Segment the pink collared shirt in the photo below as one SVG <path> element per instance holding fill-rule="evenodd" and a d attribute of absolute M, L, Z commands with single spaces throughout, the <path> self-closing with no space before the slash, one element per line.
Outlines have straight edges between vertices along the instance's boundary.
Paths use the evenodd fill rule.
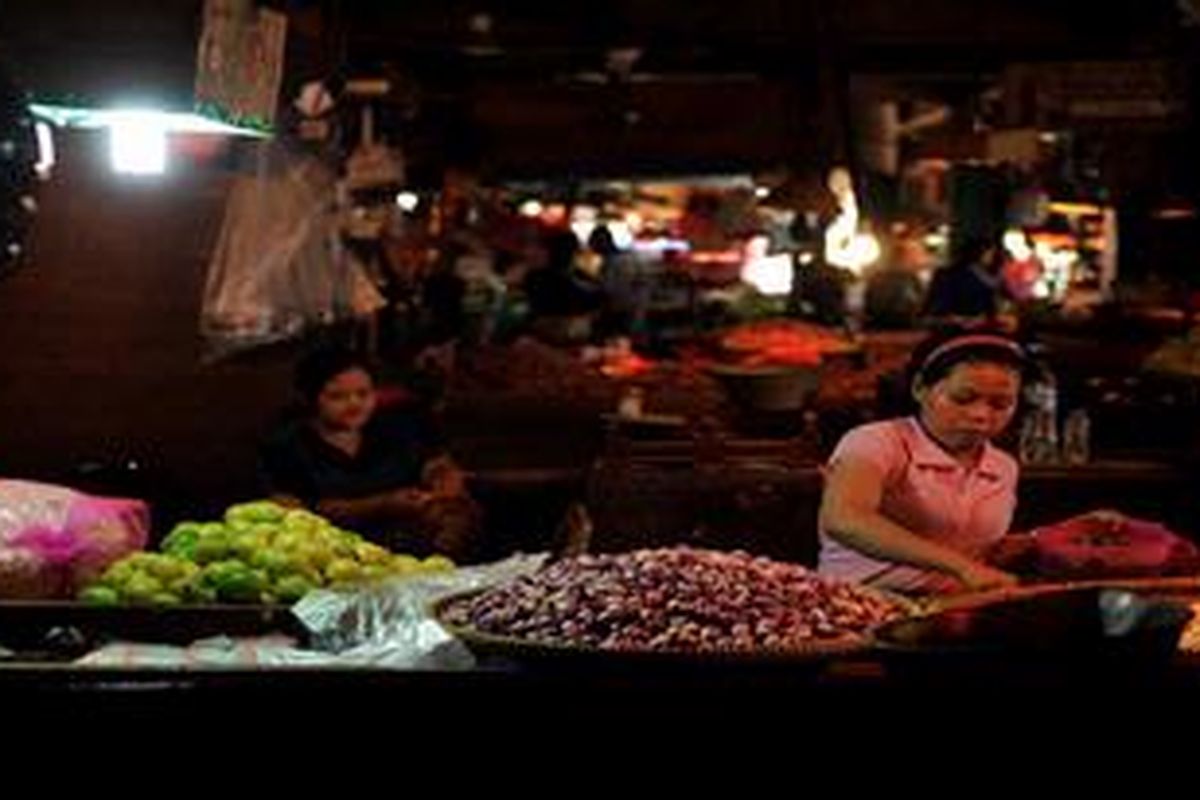
<path fill-rule="evenodd" d="M 916 418 L 906 417 L 863 425 L 844 435 L 829 460 L 830 468 L 846 460 L 874 464 L 885 475 L 879 513 L 915 534 L 977 558 L 1008 531 L 1015 507 L 1019 467 L 1012 457 L 988 443 L 975 466 L 966 466 L 952 457 L 927 434 Z M 821 531 L 820 572 L 830 576 L 900 591 L 934 591 L 951 588 L 955 582 L 940 573 L 875 560 L 834 540 Z"/>

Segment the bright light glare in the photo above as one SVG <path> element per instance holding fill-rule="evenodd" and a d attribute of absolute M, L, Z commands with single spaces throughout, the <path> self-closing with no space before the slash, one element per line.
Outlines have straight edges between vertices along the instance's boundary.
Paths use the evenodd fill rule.
<path fill-rule="evenodd" d="M 770 188 L 765 186 L 758 186 L 755 190 L 755 194 L 758 199 L 764 199 L 770 196 L 771 192 Z"/>
<path fill-rule="evenodd" d="M 538 200 L 527 200 L 521 204 L 519 211 L 522 216 L 529 217 L 539 217 L 543 211 L 543 206 Z"/>
<path fill-rule="evenodd" d="M 627 223 L 619 220 L 608 222 L 608 227 L 613 239 L 614 245 L 620 250 L 627 250 L 633 245 L 634 239 L 634 235 Z"/>
<path fill-rule="evenodd" d="M 857 266 L 859 270 L 871 265 L 878 261 L 881 255 L 881 247 L 879 241 L 874 235 L 867 233 L 861 233 L 855 235 L 851 241 L 847 255 Z"/>
<path fill-rule="evenodd" d="M 788 295 L 792 290 L 794 275 L 792 259 L 789 253 L 755 258 L 747 261 L 740 272 L 742 281 L 752 286 L 764 295 Z"/>
<path fill-rule="evenodd" d="M 844 211 L 829 227 L 826 232 L 825 256 L 827 263 L 847 269 L 856 274 L 861 274 L 864 269 L 877 261 L 881 255 L 881 247 L 879 241 L 873 234 L 856 232 L 857 213 Z"/>
<path fill-rule="evenodd" d="M 1043 242 L 1038 242 L 1035 247 L 1035 251 L 1038 257 L 1049 270 L 1064 272 L 1069 270 L 1078 259 L 1078 255 L 1075 251 L 1067 249 L 1056 249 Z"/>
<path fill-rule="evenodd" d="M 38 148 L 38 159 L 35 165 L 35 171 L 42 180 L 48 178 L 56 162 L 56 155 L 52 130 L 46 122 L 38 121 L 35 126 Z"/>
<path fill-rule="evenodd" d="M 160 115 L 154 112 L 128 111 L 114 116 L 110 128 L 110 152 L 112 167 L 118 173 L 136 175 L 160 175 L 165 172 L 167 160 L 167 127 Z"/>
<path fill-rule="evenodd" d="M 881 248 L 877 239 L 871 234 L 858 232 L 860 215 L 849 172 L 842 168 L 837 168 L 830 172 L 829 188 L 838 202 L 839 213 L 825 230 L 825 259 L 827 263 L 847 269 L 857 275 L 880 258 Z"/>
<path fill-rule="evenodd" d="M 587 245 L 597 225 L 598 214 L 595 208 L 583 205 L 572 208 L 570 227 L 582 245 Z"/>
<path fill-rule="evenodd" d="M 638 253 L 655 254 L 662 254 L 669 251 L 686 252 L 690 251 L 691 247 L 690 243 L 686 240 L 660 236 L 652 239 L 636 239 L 633 246 Z"/>
<path fill-rule="evenodd" d="M 596 227 L 596 222 L 587 220 L 576 220 L 571 223 L 570 227 L 580 243 L 586 245 L 589 241 L 592 234 Z"/>
<path fill-rule="evenodd" d="M 1034 255 L 1031 249 L 1024 233 L 1017 230 L 1008 230 L 1003 237 L 1003 245 L 1006 251 L 1017 261 L 1024 261 L 1028 260 Z"/>
<path fill-rule="evenodd" d="M 419 205 L 419 199 L 418 195 L 412 192 L 405 191 L 396 195 L 396 204 L 402 211 L 411 213 L 416 210 Z"/>
<path fill-rule="evenodd" d="M 761 259 L 767 256 L 769 249 L 769 239 L 764 236 L 754 236 L 748 242 L 746 246 L 746 259 L 749 261 Z"/>

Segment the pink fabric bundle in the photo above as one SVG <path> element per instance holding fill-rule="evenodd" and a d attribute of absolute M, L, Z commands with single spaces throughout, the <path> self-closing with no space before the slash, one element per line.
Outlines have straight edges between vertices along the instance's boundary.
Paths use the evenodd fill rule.
<path fill-rule="evenodd" d="M 1045 575 L 1085 578 L 1153 576 L 1193 571 L 1197 568 L 1200 555 L 1195 545 L 1155 522 L 1131 519 L 1116 524 L 1084 515 L 1037 531 L 1035 550 L 1039 572 Z"/>
<path fill-rule="evenodd" d="M 24 481 L 0 480 L 0 598 L 39 599 L 69 598 L 116 560 L 145 547 L 150 527 L 149 508 L 144 502 L 129 499 L 94 497 L 63 487 Z"/>

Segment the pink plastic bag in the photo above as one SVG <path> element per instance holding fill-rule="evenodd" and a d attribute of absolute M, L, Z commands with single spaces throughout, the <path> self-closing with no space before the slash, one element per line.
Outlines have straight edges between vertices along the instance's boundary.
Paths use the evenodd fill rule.
<path fill-rule="evenodd" d="M 115 561 L 145 547 L 150 527 L 149 509 L 145 503 L 137 500 L 89 496 L 64 487 L 23 481 L 0 480 L 0 598 L 43 599 L 68 598 Z"/>
<path fill-rule="evenodd" d="M 1068 578 L 1088 578 L 1150 576 L 1173 574 L 1194 569 L 1197 553 L 1196 547 L 1161 524 L 1147 520 L 1130 519 L 1114 524 L 1085 515 L 1037 530 L 1035 549 L 1040 574 Z"/>

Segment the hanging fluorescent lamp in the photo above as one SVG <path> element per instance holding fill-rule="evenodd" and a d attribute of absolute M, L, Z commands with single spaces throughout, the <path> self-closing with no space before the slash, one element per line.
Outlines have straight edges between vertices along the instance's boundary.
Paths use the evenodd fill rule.
<path fill-rule="evenodd" d="M 35 103 L 29 106 L 33 114 L 60 127 L 87 129 L 110 129 L 116 125 L 129 122 L 132 116 L 144 122 L 152 118 L 167 133 L 192 133 L 238 135 L 267 139 L 271 134 L 255 128 L 241 127 L 220 122 L 195 113 L 161 111 L 150 109 L 127 108 L 107 109 L 81 108 Z"/>
<path fill-rule="evenodd" d="M 267 138 L 269 134 L 257 129 L 239 127 L 213 120 L 195 113 L 173 112 L 135 108 L 95 109 L 31 103 L 30 108 L 35 117 L 63 128 L 108 130 L 110 138 L 110 156 L 113 169 L 118 173 L 134 175 L 156 175 L 165 173 L 167 162 L 167 136 L 173 133 L 219 134 Z"/>

